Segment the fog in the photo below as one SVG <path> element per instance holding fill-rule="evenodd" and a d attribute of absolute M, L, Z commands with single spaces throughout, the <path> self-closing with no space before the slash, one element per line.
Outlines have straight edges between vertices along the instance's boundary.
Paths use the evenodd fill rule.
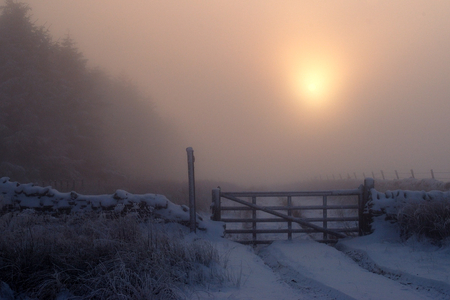
<path fill-rule="evenodd" d="M 267 185 L 355 172 L 359 175 L 381 170 L 450 171 L 449 151 L 450 147 L 450 55 L 450 1 L 261 1 L 255 0 L 239 1 L 55 0 L 28 0 L 36 23 L 45 24 L 55 39 L 70 34 L 92 66 L 99 66 L 112 74 L 124 73 L 149 96 L 161 118 L 173 123 L 185 140 L 170 160 L 177 165 L 174 175 L 178 180 L 187 177 L 185 147 L 193 147 L 196 158 L 196 178 Z"/>

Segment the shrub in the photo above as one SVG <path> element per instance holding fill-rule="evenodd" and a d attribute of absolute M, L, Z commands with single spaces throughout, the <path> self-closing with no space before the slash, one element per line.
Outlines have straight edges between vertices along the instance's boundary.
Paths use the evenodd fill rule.
<path fill-rule="evenodd" d="M 135 216 L 129 216 L 113 218 L 102 215 L 73 215 L 57 218 L 26 211 L 18 214 L 10 213 L 0 217 L 0 280 L 8 284 L 14 291 L 41 299 L 55 299 L 63 293 L 69 294 L 71 299 L 181 299 L 186 291 L 185 285 L 199 285 L 221 281 L 218 253 L 211 244 L 201 239 L 189 243 L 184 240 L 186 230 L 178 224 L 159 224 L 154 221 L 144 222 Z"/>
<path fill-rule="evenodd" d="M 398 211 L 397 216 L 397 220 L 401 230 L 402 235 L 405 239 L 415 235 L 428 238 L 435 242 L 439 242 L 449 237 L 450 237 L 450 200 L 444 200 L 442 201 L 431 201 L 409 202 L 405 203 Z"/>

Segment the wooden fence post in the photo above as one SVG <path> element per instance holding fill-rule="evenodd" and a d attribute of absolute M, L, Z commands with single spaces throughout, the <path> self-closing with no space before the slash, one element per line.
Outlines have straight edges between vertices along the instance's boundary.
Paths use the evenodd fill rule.
<path fill-rule="evenodd" d="M 395 173 L 398 180 L 399 178 L 399 176 L 397 170 L 395 170 Z"/>
<path fill-rule="evenodd" d="M 253 219 L 252 226 L 252 235 L 253 245 L 256 246 L 257 235 L 256 233 L 257 225 L 256 220 L 257 214 L 256 209 L 252 208 L 252 221 Z M 256 206 L 256 198 L 254 195 L 252 198 L 252 204 L 255 204 Z"/>
<path fill-rule="evenodd" d="M 372 216 L 370 210 L 367 206 L 370 206 L 371 195 L 371 191 L 374 187 L 374 179 L 370 178 L 365 178 L 364 185 L 362 189 L 362 193 L 359 206 L 359 234 L 364 235 L 370 233 L 371 231 Z"/>
<path fill-rule="evenodd" d="M 431 169 L 431 173 L 432 179 L 435 179 L 434 173 L 433 169 Z"/>
<path fill-rule="evenodd" d="M 195 159 L 193 153 L 194 152 L 192 147 L 187 147 L 189 148 L 186 148 L 188 158 L 188 166 L 189 188 L 189 197 L 190 219 L 190 231 L 192 232 L 196 232 L 196 219 L 195 198 L 195 187 L 194 166 L 194 161 Z"/>
<path fill-rule="evenodd" d="M 287 196 L 287 203 L 288 209 L 287 214 L 288 216 L 292 216 L 292 212 L 291 208 L 292 204 L 292 198 L 291 196 Z M 289 241 L 292 240 L 292 221 L 288 221 L 288 239 Z"/>
<path fill-rule="evenodd" d="M 325 194 L 323 197 L 323 227 L 324 229 L 328 229 L 327 217 L 327 197 Z M 323 240 L 327 240 L 328 238 L 328 233 L 324 232 L 323 232 Z"/>
<path fill-rule="evenodd" d="M 412 178 L 415 178 L 414 172 L 412 168 L 411 171 Z"/>
<path fill-rule="evenodd" d="M 385 176 L 383 170 L 381 170 L 382 179 L 385 180 Z"/>
<path fill-rule="evenodd" d="M 211 220 L 217 221 L 221 221 L 221 194 L 220 196 L 221 191 L 220 188 L 217 188 L 212 190 L 212 203 L 211 207 L 212 209 L 212 213 Z"/>

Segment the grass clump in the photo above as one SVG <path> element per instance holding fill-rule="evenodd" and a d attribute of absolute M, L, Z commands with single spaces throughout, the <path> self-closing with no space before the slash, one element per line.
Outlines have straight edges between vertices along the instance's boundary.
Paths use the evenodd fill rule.
<path fill-rule="evenodd" d="M 144 221 L 134 216 L 115 217 L 78 215 L 64 216 L 57 218 L 30 212 L 4 214 L 0 220 L 0 280 L 7 284 L 14 292 L 38 299 L 55 299 L 63 294 L 69 295 L 67 299 L 183 299 L 188 286 L 205 285 L 219 282 L 221 278 L 218 253 L 208 241 L 200 240 L 186 242 L 185 237 L 186 230 L 178 224 L 160 224 L 155 221 Z"/>
<path fill-rule="evenodd" d="M 402 235 L 404 238 L 408 238 L 415 234 L 418 238 L 424 237 L 429 239 L 433 242 L 438 243 L 450 237 L 450 200 L 444 200 L 442 201 L 425 201 L 405 203 L 398 211 L 397 216 L 397 221 L 401 230 Z"/>

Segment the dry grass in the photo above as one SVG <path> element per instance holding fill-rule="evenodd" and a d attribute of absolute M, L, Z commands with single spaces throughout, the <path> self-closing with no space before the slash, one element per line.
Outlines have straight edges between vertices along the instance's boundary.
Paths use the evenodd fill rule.
<path fill-rule="evenodd" d="M 423 237 L 427 238 L 436 243 L 440 243 L 441 241 L 450 237 L 450 200 L 444 201 L 426 201 L 407 203 L 400 208 L 397 214 L 397 220 L 404 238 L 408 238 L 415 234 L 419 238 Z"/>
<path fill-rule="evenodd" d="M 5 214 L 0 219 L 0 281 L 4 281 L 16 292 L 40 299 L 55 299 L 62 293 L 70 294 L 70 299 L 183 299 L 188 286 L 218 284 L 225 280 L 226 275 L 222 274 L 223 270 L 220 266 L 217 252 L 210 243 L 202 240 L 187 243 L 184 239 L 185 233 L 183 228 L 175 224 L 165 225 L 152 222 L 142 222 L 139 218 L 131 216 L 115 218 L 108 218 L 104 216 L 64 216 L 58 219 L 44 215 L 37 215 L 31 212 L 25 212 L 18 214 Z M 168 231 L 167 226 L 174 226 Z"/>

